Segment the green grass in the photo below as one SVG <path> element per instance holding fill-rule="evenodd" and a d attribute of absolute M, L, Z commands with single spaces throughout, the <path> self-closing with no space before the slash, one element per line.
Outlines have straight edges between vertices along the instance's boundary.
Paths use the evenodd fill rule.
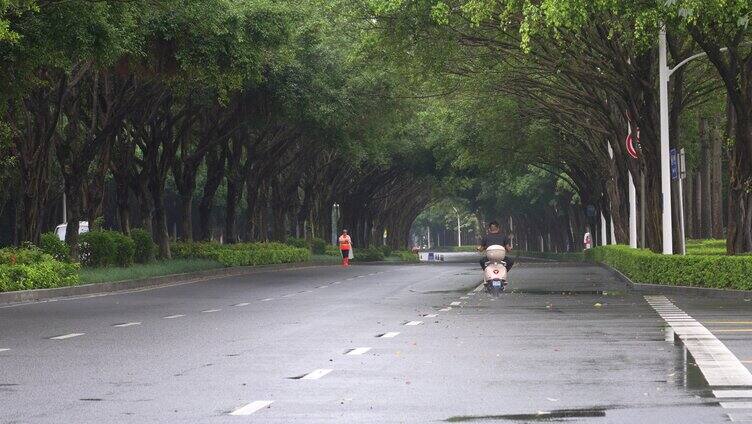
<path fill-rule="evenodd" d="M 171 260 L 158 261 L 146 264 L 136 264 L 126 268 L 116 267 L 94 268 L 84 268 L 79 271 L 81 284 L 109 282 L 138 279 L 184 273 L 210 269 L 222 268 L 224 266 L 217 261 L 204 259 L 175 259 Z"/>

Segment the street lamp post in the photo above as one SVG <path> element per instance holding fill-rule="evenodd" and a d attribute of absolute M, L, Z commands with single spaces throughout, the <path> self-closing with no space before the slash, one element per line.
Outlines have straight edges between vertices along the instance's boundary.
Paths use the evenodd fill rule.
<path fill-rule="evenodd" d="M 337 223 L 338 223 L 340 215 L 340 206 L 338 203 L 334 203 L 332 207 L 331 222 L 331 228 L 332 226 L 331 235 L 332 245 L 337 245 L 338 239 L 337 235 L 338 233 Z"/>
<path fill-rule="evenodd" d="M 659 90 L 660 100 L 660 152 L 661 174 L 661 195 L 662 217 L 662 239 L 663 253 L 668 255 L 673 254 L 672 225 L 671 178 L 670 173 L 669 150 L 669 115 L 668 92 L 668 84 L 671 72 L 667 64 L 667 43 L 665 26 L 660 30 L 659 39 L 659 72 L 660 86 Z"/>
<path fill-rule="evenodd" d="M 457 231 L 458 243 L 458 247 L 462 247 L 461 240 L 461 230 L 460 215 L 458 211 L 455 207 L 452 207 L 454 211 L 457 216 Z"/>

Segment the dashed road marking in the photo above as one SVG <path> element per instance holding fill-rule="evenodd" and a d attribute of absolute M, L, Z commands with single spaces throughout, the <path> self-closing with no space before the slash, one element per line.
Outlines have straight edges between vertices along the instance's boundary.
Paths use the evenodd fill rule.
<path fill-rule="evenodd" d="M 221 309 L 210 309 L 201 311 L 203 313 L 212 313 L 221 311 Z"/>
<path fill-rule="evenodd" d="M 330 284 L 341 284 L 341 281 L 336 281 L 332 283 Z"/>
<path fill-rule="evenodd" d="M 291 293 L 289 294 L 283 295 L 283 298 L 287 298 L 291 297 L 295 295 L 295 293 Z M 303 293 L 305 292 L 300 292 Z"/>
<path fill-rule="evenodd" d="M 232 306 L 236 307 L 240 307 L 247 306 L 251 303 L 245 302 L 241 303 L 239 303 Z"/>
<path fill-rule="evenodd" d="M 438 316 L 438 314 L 428 314 L 424 316 L 427 318 L 434 318 Z"/>
<path fill-rule="evenodd" d="M 273 300 L 273 298 L 266 298 L 261 300 L 263 302 L 265 302 Z"/>
<path fill-rule="evenodd" d="M 393 338 L 400 334 L 399 332 L 388 332 L 377 336 L 380 338 Z"/>
<path fill-rule="evenodd" d="M 719 402 L 720 406 L 726 409 L 752 409 L 752 402 Z"/>
<path fill-rule="evenodd" d="M 752 398 L 752 390 L 714 390 L 713 395 L 717 398 Z"/>
<path fill-rule="evenodd" d="M 324 285 L 316 287 L 317 289 L 321 289 L 328 288 L 328 286 L 327 285 Z"/>
<path fill-rule="evenodd" d="M 406 326 L 415 326 L 423 324 L 423 321 L 410 321 L 403 324 Z"/>
<path fill-rule="evenodd" d="M 439 311 L 444 312 L 452 310 L 452 308 L 450 307 L 444 307 L 446 308 L 439 309 Z"/>
<path fill-rule="evenodd" d="M 369 347 L 359 347 L 357 348 L 353 348 L 346 352 L 346 355 L 351 355 L 349 356 L 357 355 L 361 355 L 367 352 L 372 349 Z"/>
<path fill-rule="evenodd" d="M 128 322 L 126 323 L 116 324 L 112 326 L 115 327 L 124 327 L 137 326 L 143 324 L 140 322 Z"/>
<path fill-rule="evenodd" d="M 183 314 L 174 314 L 176 315 L 171 315 L 163 317 L 163 319 L 173 319 L 182 317 L 186 316 Z"/>
<path fill-rule="evenodd" d="M 740 386 L 752 387 L 752 374 L 726 346 L 719 340 L 704 326 L 689 316 L 680 319 L 672 318 L 660 310 L 671 309 L 683 314 L 685 313 L 673 304 L 665 296 L 655 295 L 643 297 L 651 305 L 673 330 L 674 334 L 680 338 L 686 348 L 692 355 L 709 386 L 725 386 L 729 387 Z M 669 305 L 671 306 L 658 308 L 658 305 Z"/>
<path fill-rule="evenodd" d="M 84 335 L 86 333 L 70 333 L 68 334 L 67 334 L 56 336 L 49 338 L 52 340 L 62 340 L 76 337 Z"/>
<path fill-rule="evenodd" d="M 455 301 L 450 303 L 450 306 L 457 306 L 461 305 L 461 302 L 457 301 Z"/>
<path fill-rule="evenodd" d="M 466 296 L 462 296 L 462 297 L 459 298 L 461 299 L 467 299 L 470 297 Z"/>
<path fill-rule="evenodd" d="M 263 400 L 259 400 L 238 408 L 231 412 L 229 415 L 238 416 L 245 416 L 250 415 L 258 411 L 271 405 L 274 401 Z"/>
<path fill-rule="evenodd" d="M 319 379 L 333 371 L 332 369 L 317 369 L 303 376 L 299 379 L 308 380 Z"/>
<path fill-rule="evenodd" d="M 3 352 L 11 350 L 8 348 L 0 348 L 0 352 Z"/>

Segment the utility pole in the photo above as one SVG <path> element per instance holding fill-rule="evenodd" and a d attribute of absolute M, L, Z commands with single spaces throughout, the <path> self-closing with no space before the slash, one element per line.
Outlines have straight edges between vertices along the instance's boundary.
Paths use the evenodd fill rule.
<path fill-rule="evenodd" d="M 458 243 L 458 247 L 462 247 L 461 240 L 461 230 L 460 215 L 458 211 L 455 207 L 452 207 L 454 211 L 457 216 L 457 231 Z"/>
<path fill-rule="evenodd" d="M 337 226 L 340 216 L 340 206 L 338 203 L 334 203 L 332 207 L 331 220 L 332 220 L 331 225 L 332 229 L 331 232 L 331 236 L 332 244 L 336 246 L 338 243 L 338 230 Z"/>
<path fill-rule="evenodd" d="M 629 243 L 632 248 L 637 248 L 637 219 L 636 196 L 636 189 L 633 177 L 630 171 L 628 176 L 629 182 Z"/>

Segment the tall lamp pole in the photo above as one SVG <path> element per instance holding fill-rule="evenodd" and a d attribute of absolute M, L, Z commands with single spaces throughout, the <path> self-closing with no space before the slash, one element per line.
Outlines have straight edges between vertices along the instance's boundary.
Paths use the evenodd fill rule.
<path fill-rule="evenodd" d="M 671 184 L 669 148 L 670 141 L 669 122 L 668 84 L 671 72 L 667 64 L 667 43 L 665 26 L 660 30 L 659 39 L 659 69 L 660 87 L 659 91 L 660 99 L 660 152 L 661 174 L 661 195 L 662 217 L 662 238 L 663 254 L 673 255 Z"/>
<path fill-rule="evenodd" d="M 458 243 L 458 247 L 462 247 L 461 240 L 461 230 L 460 215 L 458 211 L 455 207 L 452 207 L 454 211 L 457 216 L 457 231 Z"/>
<path fill-rule="evenodd" d="M 334 203 L 332 207 L 332 211 L 331 218 L 332 219 L 331 226 L 332 230 L 331 231 L 331 239 L 333 245 L 337 245 L 338 239 L 337 235 L 338 233 L 337 223 L 338 223 L 340 215 L 340 206 L 338 203 Z"/>

